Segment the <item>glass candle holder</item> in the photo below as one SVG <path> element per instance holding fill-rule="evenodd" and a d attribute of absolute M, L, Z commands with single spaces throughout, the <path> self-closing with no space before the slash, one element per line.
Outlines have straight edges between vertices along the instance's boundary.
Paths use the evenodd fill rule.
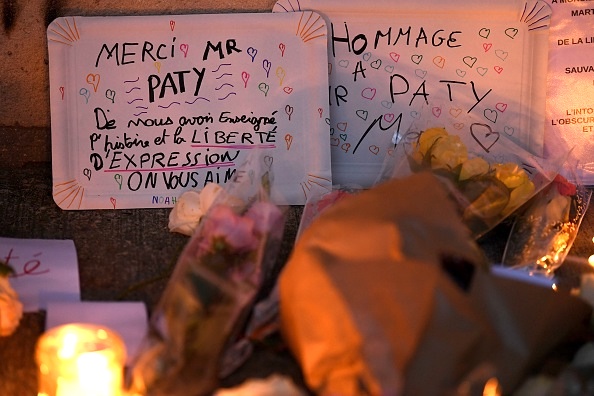
<path fill-rule="evenodd" d="M 38 377 L 39 389 L 38 396 L 123 396 L 123 382 L 126 353 L 125 345 L 119 335 L 106 327 L 89 324 L 76 323 L 63 325 L 49 330 L 42 335 L 38 341 L 36 348 L 36 362 L 39 368 Z"/>

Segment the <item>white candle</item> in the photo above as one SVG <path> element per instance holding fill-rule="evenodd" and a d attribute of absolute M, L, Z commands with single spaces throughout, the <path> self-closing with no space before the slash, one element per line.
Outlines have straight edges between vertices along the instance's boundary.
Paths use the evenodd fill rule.
<path fill-rule="evenodd" d="M 38 396 L 121 396 L 123 392 L 123 367 L 126 357 L 125 347 L 120 337 L 113 331 L 104 327 L 87 324 L 68 324 L 50 330 L 42 335 L 37 345 L 36 358 L 39 369 L 39 391 Z"/>

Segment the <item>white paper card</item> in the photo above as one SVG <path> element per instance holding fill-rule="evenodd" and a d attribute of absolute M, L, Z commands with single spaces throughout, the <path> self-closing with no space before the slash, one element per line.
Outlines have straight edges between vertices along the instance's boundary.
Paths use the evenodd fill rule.
<path fill-rule="evenodd" d="M 238 169 L 250 151 L 263 150 L 274 175 L 272 199 L 279 204 L 303 204 L 310 193 L 331 189 L 331 174 L 328 118 L 326 24 L 308 12 L 279 15 L 273 13 L 58 18 L 49 25 L 47 34 L 50 65 L 50 90 L 54 200 L 64 210 L 172 207 L 183 190 L 199 190 L 208 182 L 223 184 L 240 177 L 251 181 L 249 172 Z"/>
<path fill-rule="evenodd" d="M 0 258 L 15 270 L 16 275 L 10 278 L 11 285 L 19 295 L 19 299 L 23 304 L 25 313 L 46 309 L 48 301 L 80 301 L 80 292 L 77 255 L 74 242 L 70 240 L 21 239 L 11 238 L 0 238 Z"/>
<path fill-rule="evenodd" d="M 547 0 L 553 10 L 550 32 L 550 38 L 546 133 L 561 136 L 580 163 L 578 168 L 583 184 L 594 185 L 594 32 L 594 9 L 591 2 Z M 544 147 L 553 151 L 556 147 Z M 554 138 L 545 141 L 556 142 Z"/>
<path fill-rule="evenodd" d="M 331 128 L 332 172 L 335 184 L 355 183 L 368 188 L 374 183 L 384 160 L 392 151 L 398 139 L 421 114 L 430 114 L 425 127 L 442 127 L 461 135 L 472 136 L 469 150 L 486 153 L 499 137 L 506 136 L 533 154 L 542 154 L 544 129 L 546 62 L 550 8 L 545 2 L 508 0 L 500 1 L 428 0 L 421 4 L 408 1 L 380 0 L 372 4 L 350 0 L 304 0 L 300 1 L 278 0 L 272 11 L 281 13 L 312 9 L 322 15 L 329 25 L 328 40 Z"/>
<path fill-rule="evenodd" d="M 128 363 L 133 358 L 146 334 L 147 328 L 147 314 L 145 305 L 141 302 L 86 302 L 54 302 L 48 303 L 46 322 L 46 329 L 70 323 L 86 323 L 106 326 L 110 329 L 115 331 L 123 340 L 127 351 L 127 359 Z"/>

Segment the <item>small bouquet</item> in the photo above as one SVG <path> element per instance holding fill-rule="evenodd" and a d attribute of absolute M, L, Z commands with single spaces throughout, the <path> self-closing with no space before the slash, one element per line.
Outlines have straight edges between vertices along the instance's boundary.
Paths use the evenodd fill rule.
<path fill-rule="evenodd" d="M 431 172 L 444 182 L 450 193 L 458 205 L 464 223 L 471 229 L 473 236 L 477 239 L 486 233 L 521 206 L 553 180 L 559 168 L 560 158 L 544 160 L 533 155 L 522 149 L 514 143 L 497 134 L 497 146 L 486 147 L 479 145 L 471 148 L 472 140 L 464 140 L 461 135 L 452 133 L 443 127 L 432 127 L 419 131 L 411 130 L 399 140 L 393 155 L 385 163 L 380 178 L 402 177 L 414 173 L 426 171 Z M 488 126 L 481 124 L 474 124 L 470 129 L 477 135 L 482 132 L 489 137 L 495 133 Z"/>
<path fill-rule="evenodd" d="M 502 259 L 502 264 L 511 268 L 526 270 L 532 273 L 549 276 L 563 263 L 577 235 L 581 222 L 589 204 L 592 192 L 578 181 L 574 171 L 575 167 L 570 166 L 568 161 L 564 169 L 570 180 L 561 173 L 556 176 L 551 184 L 547 186 L 532 198 L 525 209 L 515 217 Z"/>
<path fill-rule="evenodd" d="M 231 183 L 224 194 L 224 199 L 215 199 L 199 221 L 177 263 L 170 280 L 159 302 L 151 316 L 148 333 L 141 348 L 134 361 L 131 372 L 131 391 L 143 395 L 209 395 L 216 389 L 224 356 L 241 337 L 261 286 L 272 270 L 275 263 L 276 252 L 282 238 L 284 219 L 281 208 L 268 201 L 270 189 L 271 169 L 259 171 L 249 170 L 256 176 Z"/>

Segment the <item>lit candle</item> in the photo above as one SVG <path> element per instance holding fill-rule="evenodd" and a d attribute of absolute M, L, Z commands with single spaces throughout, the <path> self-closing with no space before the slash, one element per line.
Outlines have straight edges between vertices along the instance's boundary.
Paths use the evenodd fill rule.
<path fill-rule="evenodd" d="M 105 327 L 88 324 L 67 324 L 50 330 L 43 334 L 38 342 L 36 350 L 36 359 L 39 369 L 39 391 L 38 396 L 121 396 L 123 392 L 123 373 L 126 356 L 125 347 L 120 337 L 113 331 Z"/>

